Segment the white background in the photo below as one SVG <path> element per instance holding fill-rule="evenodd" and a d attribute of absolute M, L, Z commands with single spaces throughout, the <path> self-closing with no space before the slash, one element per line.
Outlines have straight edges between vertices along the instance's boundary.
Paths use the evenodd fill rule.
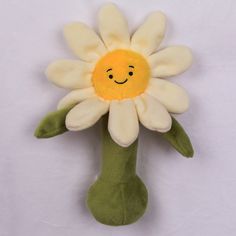
<path fill-rule="evenodd" d="M 87 210 L 85 203 L 87 189 L 99 172 L 100 133 L 99 124 L 83 132 L 69 133 L 48 140 L 38 140 L 33 136 L 34 130 L 40 120 L 46 113 L 55 109 L 57 102 L 67 92 L 50 84 L 44 75 L 44 71 L 49 62 L 59 58 L 73 58 L 62 37 L 62 29 L 65 24 L 74 21 L 82 21 L 96 28 L 96 12 L 105 0 L 0 0 L 0 126 L 0 236 L 93 236 L 139 236 L 143 235 L 152 236 L 236 236 L 236 132 L 235 128 L 236 112 L 236 0 L 166 0 L 132 1 L 122 0 L 116 1 L 128 19 L 132 33 L 150 11 L 161 9 L 168 17 L 168 29 L 166 37 L 162 45 L 181 44 L 187 45 L 193 49 L 195 60 L 191 70 L 171 80 L 185 87 L 189 92 L 191 103 L 190 110 L 177 118 L 189 134 L 195 149 L 195 157 L 191 159 L 183 158 L 155 133 L 142 128 L 140 134 L 138 160 L 138 173 L 147 185 L 149 192 L 149 205 L 145 214 L 137 223 L 128 226 L 116 227 L 106 226 L 96 222 Z"/>

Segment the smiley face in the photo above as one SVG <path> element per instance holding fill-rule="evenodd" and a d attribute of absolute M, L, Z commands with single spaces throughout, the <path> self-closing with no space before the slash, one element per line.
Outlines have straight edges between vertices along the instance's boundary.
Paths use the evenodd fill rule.
<path fill-rule="evenodd" d="M 123 84 L 127 82 L 128 80 L 128 78 L 124 79 L 126 80 L 120 81 L 114 80 L 115 83 L 119 84 Z M 129 76 L 133 76 L 133 71 L 129 71 L 128 75 L 129 73 Z M 109 79 L 113 79 L 113 75 L 111 74 L 109 74 Z M 134 66 L 130 65 L 129 64 L 129 68 L 133 68 L 134 70 Z M 107 72 L 111 71 L 112 73 L 112 68 L 111 68 L 107 70 Z"/>
<path fill-rule="evenodd" d="M 150 69 L 148 64 L 145 58 L 139 54 L 135 52 L 128 50 L 115 50 L 107 54 L 98 61 L 93 72 L 92 77 L 92 81 L 97 95 L 107 100 L 119 100 L 123 99 L 130 98 L 137 96 L 144 92 L 147 86 L 150 76 Z"/>

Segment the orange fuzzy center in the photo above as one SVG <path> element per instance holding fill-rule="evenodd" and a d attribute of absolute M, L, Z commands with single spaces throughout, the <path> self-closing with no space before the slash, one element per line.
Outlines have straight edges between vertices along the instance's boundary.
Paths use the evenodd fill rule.
<path fill-rule="evenodd" d="M 92 77 L 93 85 L 98 96 L 106 100 L 118 100 L 135 97 L 143 93 L 147 87 L 150 76 L 150 69 L 148 64 L 145 58 L 141 55 L 131 50 L 126 50 L 120 49 L 108 53 L 100 59 L 97 63 L 93 72 Z"/>

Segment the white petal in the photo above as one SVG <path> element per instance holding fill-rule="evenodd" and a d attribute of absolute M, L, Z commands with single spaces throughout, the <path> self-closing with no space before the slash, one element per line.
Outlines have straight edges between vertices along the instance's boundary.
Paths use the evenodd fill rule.
<path fill-rule="evenodd" d="M 153 77 L 166 77 L 176 75 L 183 72 L 189 68 L 192 62 L 192 55 L 190 49 L 184 46 L 173 46 L 164 49 L 152 55 L 148 59 L 152 69 L 152 73 Z"/>
<path fill-rule="evenodd" d="M 58 86 L 60 87 L 72 89 L 89 87 L 92 85 L 91 80 L 93 66 L 92 64 L 76 60 L 59 60 L 50 64 L 47 69 L 46 72 L 48 79 Z"/>
<path fill-rule="evenodd" d="M 97 61 L 100 57 L 106 53 L 106 51 L 105 47 L 103 43 L 96 33 L 90 28 L 86 25 L 78 22 L 79 23 L 72 23 L 64 27 L 64 35 L 67 42 L 69 46 L 77 56 L 86 61 L 91 62 Z"/>
<path fill-rule="evenodd" d="M 181 113 L 186 111 L 188 109 L 189 105 L 189 101 L 188 96 L 185 90 L 181 87 L 177 85 L 162 79 L 151 79 L 150 82 L 149 86 L 146 91 L 148 94 L 154 97 L 160 101 L 166 108 L 169 112 L 177 113 Z"/>
<path fill-rule="evenodd" d="M 71 92 L 61 99 L 59 103 L 58 104 L 57 108 L 60 109 L 76 104 L 88 98 L 95 96 L 95 92 L 93 87 L 89 87 L 91 88 L 81 89 L 75 90 Z"/>
<path fill-rule="evenodd" d="M 67 114 L 66 119 L 66 126 L 68 130 L 75 131 L 82 130 L 90 127 L 96 123 L 100 118 L 100 117 L 106 113 L 107 113 L 109 107 L 109 103 L 101 100 L 95 97 L 85 100 L 77 105 Z"/>
<path fill-rule="evenodd" d="M 155 51 L 159 46 L 163 38 L 165 33 L 166 23 L 166 19 L 164 14 L 160 12 L 155 12 L 148 16 L 148 17 L 145 21 L 138 29 L 134 34 L 132 37 L 131 42 L 131 47 L 132 49 L 141 53 L 145 55 L 149 55 Z"/>
<path fill-rule="evenodd" d="M 126 147 L 130 145 L 137 139 L 139 130 L 139 124 L 137 114 L 137 112 L 135 108 L 135 105 L 132 100 L 125 100 L 121 101 L 112 101 L 110 105 L 109 116 L 108 129 L 112 138 L 115 142 L 121 146 Z"/>
<path fill-rule="evenodd" d="M 166 132 L 170 130 L 172 121 L 170 116 L 169 114 L 163 105 L 154 98 L 146 94 L 144 94 L 134 100 L 136 101 L 135 102 L 137 109 L 140 122 L 147 128 L 151 130 L 162 132 Z"/>
<path fill-rule="evenodd" d="M 126 48 L 130 46 L 130 37 L 128 28 L 128 24 L 125 18 L 115 4 L 109 3 L 102 7 L 99 13 L 99 30 L 102 38 L 105 44 L 109 50 L 113 50 L 119 48 Z"/>

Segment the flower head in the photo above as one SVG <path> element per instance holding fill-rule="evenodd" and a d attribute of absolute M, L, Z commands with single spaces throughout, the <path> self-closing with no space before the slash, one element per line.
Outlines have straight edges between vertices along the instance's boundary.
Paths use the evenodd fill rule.
<path fill-rule="evenodd" d="M 102 115 L 109 112 L 108 128 L 113 140 L 120 145 L 126 147 L 133 143 L 137 138 L 139 131 L 139 121 L 148 129 L 160 132 L 167 132 L 171 127 L 171 117 L 169 113 L 181 113 L 187 110 L 189 104 L 188 97 L 184 89 L 164 79 L 164 78 L 182 73 L 191 65 L 192 57 L 190 50 L 186 47 L 182 46 L 173 46 L 165 48 L 156 52 L 164 36 L 166 23 L 165 16 L 160 12 L 155 12 L 149 15 L 144 22 L 130 38 L 127 22 L 122 14 L 114 4 L 107 4 L 100 9 L 98 20 L 99 22 L 99 30 L 101 38 L 90 28 L 86 25 L 82 23 L 73 23 L 66 26 L 64 30 L 64 35 L 69 46 L 72 50 L 80 59 L 76 60 L 63 60 L 57 61 L 49 65 L 46 73 L 49 79 L 60 87 L 72 89 L 72 91 L 59 102 L 58 109 L 73 105 L 75 105 L 66 116 L 66 126 L 69 130 L 76 131 L 90 127 L 98 121 Z"/>

